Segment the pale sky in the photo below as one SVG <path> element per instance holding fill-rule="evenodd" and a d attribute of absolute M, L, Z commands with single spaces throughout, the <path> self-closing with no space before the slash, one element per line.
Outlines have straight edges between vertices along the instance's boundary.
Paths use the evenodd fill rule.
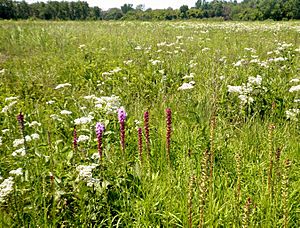
<path fill-rule="evenodd" d="M 180 6 L 184 5 L 188 5 L 190 7 L 194 7 L 197 0 L 84 0 L 91 6 L 99 6 L 101 9 L 106 10 L 110 8 L 117 7 L 119 8 L 126 3 L 129 3 L 134 5 L 134 7 L 139 4 L 141 4 L 145 5 L 145 8 L 160 9 L 171 7 L 177 10 Z M 25 0 L 26 2 L 31 3 L 41 1 L 47 2 L 47 0 Z M 72 0 L 75 1 L 77 0 Z"/>

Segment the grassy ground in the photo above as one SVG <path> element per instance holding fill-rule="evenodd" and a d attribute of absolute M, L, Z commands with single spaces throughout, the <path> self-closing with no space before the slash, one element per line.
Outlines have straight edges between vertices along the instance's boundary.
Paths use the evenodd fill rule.
<path fill-rule="evenodd" d="M 300 69 L 300 22 L 262 23 L 138 22 L 21 22 L 0 21 L 0 131 L 0 223 L 2 227 L 30 226 L 101 227 L 300 227 L 300 144 L 299 129 Z M 125 151 L 120 147 L 120 131 L 116 110 L 123 105 L 127 113 L 125 124 Z M 96 121 L 105 124 L 103 139 L 103 160 L 97 159 Z M 172 127 L 169 159 L 166 148 L 166 107 L 172 110 Z M 150 139 L 150 155 L 148 157 L 143 117 L 145 111 L 149 111 Z M 143 129 L 143 148 L 142 163 L 139 155 L 137 126 Z M 88 141 L 81 141 L 74 147 L 74 125 L 77 130 L 75 139 L 85 134 Z M 88 117 L 87 124 L 75 124 L 75 118 Z M 21 111 L 24 115 L 24 129 L 17 120 L 17 116 Z M 17 145 L 16 138 L 26 140 Z M 181 85 L 189 88 L 181 90 Z"/>

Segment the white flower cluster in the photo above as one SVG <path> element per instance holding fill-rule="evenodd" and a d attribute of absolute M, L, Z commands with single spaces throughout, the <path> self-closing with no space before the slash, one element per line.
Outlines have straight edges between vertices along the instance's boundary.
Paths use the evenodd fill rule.
<path fill-rule="evenodd" d="M 122 69 L 120 67 L 116 67 L 116 68 L 107 72 L 103 72 L 102 74 L 103 78 L 105 76 L 110 76 L 121 71 Z"/>
<path fill-rule="evenodd" d="M 117 112 L 117 111 L 121 106 L 120 102 L 120 98 L 117 96 L 113 95 L 111 96 L 104 96 L 99 98 L 97 97 L 94 98 L 95 106 L 96 108 L 100 108 L 104 110 L 107 114 L 112 114 Z"/>
<path fill-rule="evenodd" d="M 0 146 L 2 146 L 2 137 L 0 135 Z"/>
<path fill-rule="evenodd" d="M 193 89 L 194 88 L 194 84 L 192 82 L 194 81 L 188 83 L 184 83 L 177 89 L 180 90 L 186 90 Z"/>
<path fill-rule="evenodd" d="M 63 83 L 65 84 L 60 84 L 55 87 L 56 90 L 59 89 L 66 87 L 68 87 L 73 86 L 69 83 Z"/>
<path fill-rule="evenodd" d="M 242 86 L 234 86 L 228 85 L 228 92 L 231 93 L 237 93 L 239 94 L 238 98 L 240 99 L 242 105 L 248 104 L 253 102 L 254 100 L 251 96 L 251 95 L 253 92 L 254 88 L 259 88 L 261 85 L 262 81 L 262 77 L 259 75 L 256 76 L 258 77 L 250 77 L 248 78 L 248 82 L 245 84 L 240 85 Z"/>
<path fill-rule="evenodd" d="M 14 184 L 13 177 L 10 177 L 6 179 L 0 184 L 0 203 L 4 203 L 5 202 L 5 198 L 13 191 L 13 186 Z"/>
<path fill-rule="evenodd" d="M 17 102 L 18 101 L 13 101 L 7 105 L 4 107 L 3 106 L 2 113 L 7 113 Z"/>
<path fill-rule="evenodd" d="M 23 172 L 22 168 L 19 168 L 15 170 L 11 170 L 9 173 L 9 174 L 19 176 L 23 175 Z"/>
<path fill-rule="evenodd" d="M 90 187 L 100 182 L 100 180 L 92 177 L 92 173 L 93 169 L 94 169 L 99 165 L 97 164 L 93 164 L 89 165 L 81 165 L 77 166 L 76 170 L 79 172 L 78 179 L 76 180 L 82 180 L 86 181 L 87 185 L 88 186 Z"/>
<path fill-rule="evenodd" d="M 41 126 L 41 123 L 37 122 L 38 121 L 34 121 L 30 123 L 28 123 L 29 127 L 32 127 Z"/>
<path fill-rule="evenodd" d="M 62 115 L 71 115 L 72 113 L 72 112 L 67 110 L 63 110 L 59 113 Z"/>
<path fill-rule="evenodd" d="M 290 109 L 285 112 L 286 114 L 286 118 L 291 120 L 296 121 L 298 120 L 297 116 L 300 112 L 300 109 Z"/>
<path fill-rule="evenodd" d="M 87 141 L 91 138 L 89 136 L 85 135 L 80 135 L 77 140 L 78 143 Z"/>
<path fill-rule="evenodd" d="M 89 115 L 90 116 L 78 118 L 74 120 L 75 125 L 84 125 L 90 123 L 91 123 L 94 118 L 93 116 Z"/>

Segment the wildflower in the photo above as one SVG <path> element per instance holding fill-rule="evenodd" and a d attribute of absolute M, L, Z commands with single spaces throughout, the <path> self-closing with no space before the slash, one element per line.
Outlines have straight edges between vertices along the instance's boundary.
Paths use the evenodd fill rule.
<path fill-rule="evenodd" d="M 66 84 L 60 84 L 55 87 L 56 90 L 61 88 L 73 86 L 69 83 L 64 83 Z"/>
<path fill-rule="evenodd" d="M 24 139 L 15 139 L 13 142 L 13 147 L 18 147 L 19 145 L 23 145 L 24 143 Z"/>
<path fill-rule="evenodd" d="M 285 112 L 286 114 L 286 118 L 291 120 L 296 121 L 298 120 L 297 116 L 300 112 L 300 109 L 290 109 Z"/>
<path fill-rule="evenodd" d="M 38 133 L 35 133 L 31 135 L 32 140 L 38 140 L 40 137 Z"/>
<path fill-rule="evenodd" d="M 66 110 L 62 110 L 60 113 L 60 114 L 65 115 L 71 115 L 73 113 L 70 111 Z"/>
<path fill-rule="evenodd" d="M 5 69 L 1 69 L 0 72 L 0 74 L 4 74 L 5 73 Z"/>
<path fill-rule="evenodd" d="M 7 129 L 4 129 L 3 128 L 2 133 L 5 134 L 11 130 Z"/>
<path fill-rule="evenodd" d="M 13 157 L 19 156 L 18 155 L 23 157 L 24 155 L 25 157 L 26 153 L 25 147 L 23 147 L 19 149 L 14 151 L 12 154 Z"/>
<path fill-rule="evenodd" d="M 95 164 L 90 164 L 92 165 L 80 165 L 76 167 L 76 169 L 79 173 L 79 178 L 84 179 L 88 179 L 92 178 L 92 173 L 93 169 L 97 167 L 99 165 Z"/>
<path fill-rule="evenodd" d="M 41 123 L 37 122 L 38 121 L 34 121 L 28 124 L 29 126 L 30 127 L 41 126 Z"/>
<path fill-rule="evenodd" d="M 295 99 L 294 102 L 296 103 L 300 103 L 300 99 Z"/>
<path fill-rule="evenodd" d="M 194 88 L 194 85 L 190 83 L 184 83 L 177 89 L 180 90 L 186 90 Z"/>
<path fill-rule="evenodd" d="M 16 100 L 19 98 L 17 97 L 8 97 L 4 99 L 6 100 L 4 101 L 9 101 Z"/>
<path fill-rule="evenodd" d="M 0 146 L 2 146 L 2 137 L 0 135 Z"/>
<path fill-rule="evenodd" d="M 144 113 L 144 125 L 146 140 L 147 152 L 147 156 L 149 160 L 150 152 L 150 135 L 149 131 L 150 133 L 149 128 L 149 113 L 150 112 L 146 111 Z"/>
<path fill-rule="evenodd" d="M 24 124 L 24 115 L 20 112 L 18 116 L 17 117 L 18 122 L 20 127 L 21 133 L 23 136 L 24 134 L 24 129 L 25 131 Z"/>
<path fill-rule="evenodd" d="M 5 198 L 13 191 L 13 186 L 14 184 L 13 177 L 10 177 L 6 179 L 0 184 L 0 203 L 4 203 L 5 202 Z"/>
<path fill-rule="evenodd" d="M 46 102 L 47 105 L 51 105 L 55 103 L 55 101 L 51 100 Z"/>
<path fill-rule="evenodd" d="M 104 124 L 98 122 L 96 125 L 96 130 L 95 128 L 96 132 L 98 145 L 98 151 L 100 159 L 102 159 L 102 141 L 103 133 L 105 129 L 105 128 Z"/>
<path fill-rule="evenodd" d="M 73 133 L 73 142 L 74 150 L 77 150 L 77 145 L 78 147 L 77 143 L 78 143 L 76 126 L 74 126 Z"/>
<path fill-rule="evenodd" d="M 19 168 L 15 170 L 12 170 L 8 173 L 14 175 L 19 176 L 23 174 L 22 168 Z"/>
<path fill-rule="evenodd" d="M 289 90 L 289 92 L 296 92 L 300 90 L 300 85 L 296 85 L 298 86 L 292 86 Z"/>
<path fill-rule="evenodd" d="M 120 130 L 121 146 L 123 153 L 125 149 L 125 122 L 127 115 L 127 114 L 124 108 L 122 107 L 118 109 L 118 118 L 120 125 Z"/>
<path fill-rule="evenodd" d="M 78 48 L 82 50 L 83 49 L 87 46 L 85 44 L 81 44 L 81 46 L 80 44 Z"/>
<path fill-rule="evenodd" d="M 227 86 L 228 90 L 229 93 L 233 93 L 237 92 L 238 93 L 242 93 L 242 86 L 233 86 L 229 85 Z"/>
<path fill-rule="evenodd" d="M 84 125 L 89 123 L 95 118 L 92 116 L 86 116 L 88 117 L 83 117 L 75 119 L 74 122 L 76 125 Z"/>
<path fill-rule="evenodd" d="M 53 114 L 49 116 L 51 117 L 49 118 L 52 118 L 54 120 L 60 121 L 61 123 L 62 119 L 60 119 L 58 115 L 54 114 Z"/>
<path fill-rule="evenodd" d="M 3 106 L 2 113 L 4 113 L 8 112 L 11 108 L 13 106 L 18 102 L 16 101 L 12 101 L 11 103 L 4 107 Z"/>
<path fill-rule="evenodd" d="M 31 136 L 27 135 L 25 137 L 25 141 L 28 142 L 30 142 L 32 140 Z"/>
<path fill-rule="evenodd" d="M 291 78 L 290 83 L 296 82 L 299 82 L 300 80 L 300 79 L 296 78 L 292 79 Z"/>
<path fill-rule="evenodd" d="M 85 135 L 80 135 L 77 140 L 77 143 L 88 141 L 90 138 L 89 136 Z"/>
<path fill-rule="evenodd" d="M 166 148 L 167 154 L 167 158 L 170 162 L 170 144 L 171 140 L 172 124 L 172 113 L 170 108 L 167 108 L 166 111 L 166 129 L 167 127 L 166 134 Z"/>
<path fill-rule="evenodd" d="M 251 84 L 255 84 L 259 86 L 261 85 L 262 81 L 262 77 L 259 75 L 256 76 L 258 77 L 251 77 L 251 75 L 248 79 L 248 82 Z"/>
<path fill-rule="evenodd" d="M 193 73 L 188 74 L 190 75 L 186 75 L 181 79 L 190 79 L 194 78 L 195 74 Z"/>
<path fill-rule="evenodd" d="M 138 130 L 138 143 L 139 155 L 141 163 L 143 162 L 142 159 L 142 154 L 143 150 L 142 145 L 142 128 L 139 127 Z"/>

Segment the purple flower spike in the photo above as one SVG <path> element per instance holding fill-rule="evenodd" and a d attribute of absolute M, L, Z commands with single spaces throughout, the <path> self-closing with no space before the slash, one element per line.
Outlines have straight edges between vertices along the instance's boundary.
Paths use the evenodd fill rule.
<path fill-rule="evenodd" d="M 118 119 L 120 123 L 125 122 L 127 115 L 127 114 L 124 108 L 122 107 L 118 109 Z"/>
<path fill-rule="evenodd" d="M 124 108 L 122 107 L 118 109 L 118 118 L 120 125 L 120 137 L 121 147 L 124 154 L 125 146 L 125 122 L 127 115 L 127 114 Z"/>
<path fill-rule="evenodd" d="M 78 141 L 77 135 L 77 131 L 76 126 L 74 126 L 73 135 L 73 142 L 74 150 L 76 151 L 78 147 L 78 144 L 77 139 Z"/>
<path fill-rule="evenodd" d="M 166 142 L 167 158 L 170 163 L 170 145 L 171 141 L 172 125 L 172 112 L 170 108 L 167 108 L 166 111 L 166 126 L 167 130 L 166 135 Z"/>
<path fill-rule="evenodd" d="M 100 159 L 102 159 L 102 141 L 103 133 L 105 129 L 105 128 L 104 124 L 97 122 L 96 125 L 96 129 L 95 129 L 97 137 L 98 147 L 98 151 Z"/>

